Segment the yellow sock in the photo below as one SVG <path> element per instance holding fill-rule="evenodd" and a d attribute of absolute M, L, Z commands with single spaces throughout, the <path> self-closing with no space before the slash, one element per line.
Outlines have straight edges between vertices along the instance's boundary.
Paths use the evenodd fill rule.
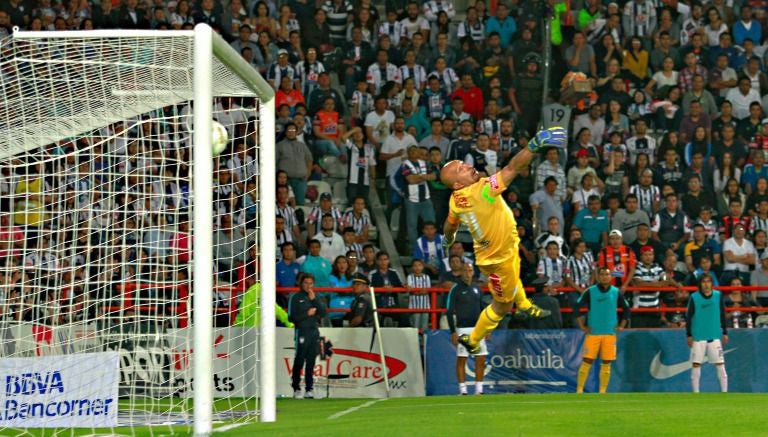
<path fill-rule="evenodd" d="M 488 305 L 482 312 L 470 336 L 470 341 L 474 344 L 479 343 L 489 333 L 495 329 L 500 321 L 503 319 L 504 315 L 499 315 L 493 310 L 492 305 Z"/>
<path fill-rule="evenodd" d="M 577 393 L 583 393 L 584 387 L 585 384 L 592 366 L 592 363 L 581 362 L 582 363 L 578 371 L 577 382 Z"/>
<path fill-rule="evenodd" d="M 600 369 L 599 384 L 599 389 L 600 393 L 606 393 L 607 387 L 609 383 L 611 372 L 611 362 L 607 363 L 601 363 Z"/>
<path fill-rule="evenodd" d="M 523 311 L 529 309 L 532 305 L 531 301 L 528 299 L 521 282 L 514 297 L 514 301 L 516 306 L 518 310 Z"/>

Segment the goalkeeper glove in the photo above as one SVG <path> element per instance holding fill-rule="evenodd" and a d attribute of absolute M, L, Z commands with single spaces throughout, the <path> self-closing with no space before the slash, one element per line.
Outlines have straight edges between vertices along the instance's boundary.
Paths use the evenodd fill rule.
<path fill-rule="evenodd" d="M 534 153 L 545 147 L 565 147 L 567 140 L 566 130 L 561 127 L 553 127 L 548 129 L 539 131 L 528 143 L 528 149 Z"/>

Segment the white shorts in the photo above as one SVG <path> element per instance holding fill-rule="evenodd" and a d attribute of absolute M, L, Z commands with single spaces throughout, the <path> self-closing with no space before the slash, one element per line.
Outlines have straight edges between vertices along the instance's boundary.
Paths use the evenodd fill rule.
<path fill-rule="evenodd" d="M 485 339 L 482 339 L 479 345 L 481 350 L 475 356 L 487 356 L 488 352 L 486 343 Z M 458 343 L 457 348 L 457 357 L 467 357 L 470 355 L 464 346 Z M 460 336 L 465 334 L 470 335 L 474 329 L 472 326 L 467 328 L 457 328 L 457 334 Z"/>
<path fill-rule="evenodd" d="M 703 363 L 706 357 L 709 363 L 716 364 L 720 364 L 724 363 L 724 357 L 721 340 L 717 339 L 710 341 L 694 341 L 691 350 L 690 359 L 692 363 L 700 364 Z"/>

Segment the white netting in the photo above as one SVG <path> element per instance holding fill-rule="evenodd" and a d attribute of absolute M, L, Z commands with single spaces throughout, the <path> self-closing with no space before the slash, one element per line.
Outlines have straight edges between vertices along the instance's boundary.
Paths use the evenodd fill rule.
<path fill-rule="evenodd" d="M 227 128 L 231 144 L 214 162 L 214 205 L 195 205 L 193 187 L 191 80 L 192 76 L 192 36 L 162 38 L 11 39 L 0 41 L 4 53 L 0 65 L 0 157 L 0 274 L 0 373 L 10 375 L 0 396 L 0 435 L 23 435 L 22 427 L 60 426 L 54 434 L 74 435 L 73 426 L 97 429 L 122 427 L 119 434 L 187 433 L 190 429 L 173 425 L 192 423 L 192 410 L 192 243 L 194 235 L 213 232 L 214 265 L 214 321 L 214 420 L 253 420 L 256 409 L 256 330 L 232 326 L 245 289 L 258 280 L 259 180 L 259 102 L 245 84 L 220 62 L 215 63 L 215 96 L 214 117 Z M 210 209 L 214 216 L 214 230 L 195 228 L 193 207 Z M 103 400 L 115 390 L 118 423 L 98 422 L 107 416 Z M 109 351 L 119 352 L 119 381 L 109 385 Z M 68 385 L 84 377 L 90 387 L 74 393 Z M 60 377 L 64 385 L 50 385 Z M 33 367 L 19 373 L 20 365 Z M 55 414 L 46 416 L 48 405 Z"/>

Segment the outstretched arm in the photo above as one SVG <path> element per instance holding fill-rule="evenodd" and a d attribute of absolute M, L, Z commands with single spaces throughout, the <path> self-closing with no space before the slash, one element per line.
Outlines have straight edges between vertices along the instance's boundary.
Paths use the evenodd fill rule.
<path fill-rule="evenodd" d="M 502 180 L 505 186 L 512 182 L 520 171 L 528 166 L 533 159 L 536 153 L 543 148 L 552 147 L 564 147 L 567 143 L 567 135 L 565 129 L 561 127 L 553 127 L 548 129 L 539 131 L 529 142 L 527 148 L 522 150 L 516 154 L 510 162 L 500 171 Z"/>

